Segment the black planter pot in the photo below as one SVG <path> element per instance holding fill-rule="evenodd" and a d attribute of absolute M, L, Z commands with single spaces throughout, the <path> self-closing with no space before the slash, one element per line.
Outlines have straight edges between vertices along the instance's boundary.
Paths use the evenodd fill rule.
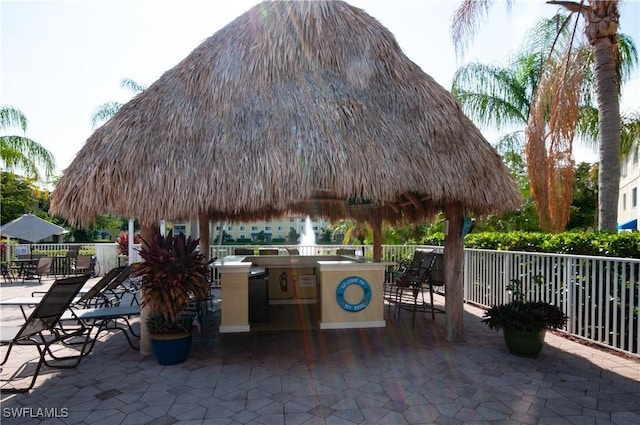
<path fill-rule="evenodd" d="M 151 334 L 151 344 L 152 350 L 156 359 L 160 365 L 173 365 L 183 363 L 188 357 L 191 348 L 192 338 L 192 333 L 183 333 L 181 334 Z"/>
<path fill-rule="evenodd" d="M 503 331 L 504 339 L 510 353 L 524 357 L 536 358 L 539 354 L 543 346 L 546 330 L 538 331 L 524 331 L 504 328 Z"/>

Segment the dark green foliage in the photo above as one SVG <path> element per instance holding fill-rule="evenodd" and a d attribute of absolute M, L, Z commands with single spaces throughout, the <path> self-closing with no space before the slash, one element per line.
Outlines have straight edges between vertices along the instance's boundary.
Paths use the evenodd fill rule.
<path fill-rule="evenodd" d="M 542 330 L 560 328 L 566 323 L 567 317 L 559 307 L 542 301 L 528 301 L 525 293 L 523 289 L 522 281 L 518 279 L 513 279 L 506 289 L 512 292 L 513 300 L 508 303 L 493 306 L 487 310 L 484 314 L 482 322 L 490 328 L 495 330 L 504 329 L 523 331 L 532 331 L 537 332 Z M 538 285 L 543 285 L 543 276 L 536 276 L 531 280 Z"/>
<path fill-rule="evenodd" d="M 566 321 L 566 317 L 558 307 L 541 301 L 534 302 L 520 301 L 513 301 L 509 303 L 493 306 L 485 312 L 483 322 L 490 328 L 496 330 L 506 328 L 515 330 L 538 331 L 545 329 L 552 329 L 562 327 Z"/>
<path fill-rule="evenodd" d="M 291 228 L 288 234 L 287 240 L 288 238 L 288 243 L 295 244 L 298 242 L 298 238 L 300 237 L 300 234 L 297 232 L 292 228 Z"/>
<path fill-rule="evenodd" d="M 168 320 L 165 316 L 159 315 L 155 315 L 148 318 L 146 322 L 148 331 L 153 334 L 162 334 L 181 333 L 185 332 L 188 333 L 192 331 L 193 327 L 193 318 L 180 318 L 175 321 Z"/>
<path fill-rule="evenodd" d="M 597 223 L 595 219 L 597 206 L 597 174 L 594 172 L 592 164 L 582 162 L 574 167 L 573 198 L 570 211 L 569 222 L 567 226 L 567 230 L 574 229 L 593 229 L 597 227 Z"/>
<path fill-rule="evenodd" d="M 328 244 L 332 242 L 332 231 L 329 229 L 322 229 L 322 231 L 319 237 L 318 242 L 321 243 Z"/>
<path fill-rule="evenodd" d="M 2 172 L 1 176 L 0 197 L 0 202 L 2 206 L 1 211 L 1 223 L 4 224 L 18 218 L 24 214 L 30 212 L 36 212 L 40 201 L 36 195 L 37 191 L 28 179 L 9 172 Z"/>
<path fill-rule="evenodd" d="M 631 258 L 640 258 L 640 232 L 623 232 L 619 233 L 601 232 L 567 232 L 556 234 L 552 234 L 532 232 L 516 232 L 501 233 L 496 232 L 470 233 L 464 238 L 464 244 L 466 248 L 514 251 L 539 252 Z M 425 245 L 444 246 L 444 233 L 436 233 L 425 238 L 420 242 Z"/>

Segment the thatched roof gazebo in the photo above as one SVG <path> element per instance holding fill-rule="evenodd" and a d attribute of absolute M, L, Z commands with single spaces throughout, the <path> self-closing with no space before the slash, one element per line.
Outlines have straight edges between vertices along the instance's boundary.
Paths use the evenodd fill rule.
<path fill-rule="evenodd" d="M 462 340 L 462 241 L 460 231 L 463 214 L 479 215 L 516 209 L 520 204 L 520 192 L 495 151 L 461 110 L 453 96 L 405 56 L 392 34 L 373 17 L 341 1 L 261 2 L 210 37 L 151 86 L 121 108 L 118 113 L 91 136 L 63 175 L 52 195 L 50 212 L 85 226 L 104 213 L 138 218 L 143 226 L 156 226 L 160 220 L 252 220 L 294 213 L 321 215 L 330 219 L 350 217 L 371 222 L 375 231 L 385 219 L 391 222 L 420 221 L 444 210 L 450 226 L 445 247 L 447 267 L 447 330 L 449 340 Z M 374 234 L 374 257 L 380 258 L 380 231 Z"/>

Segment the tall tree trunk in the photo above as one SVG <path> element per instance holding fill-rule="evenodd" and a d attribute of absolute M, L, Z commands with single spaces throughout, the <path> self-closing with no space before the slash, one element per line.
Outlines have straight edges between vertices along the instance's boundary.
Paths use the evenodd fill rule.
<path fill-rule="evenodd" d="M 599 204 L 598 209 L 599 215 L 598 230 L 606 230 L 615 231 L 617 227 L 617 217 L 620 174 L 620 130 L 619 79 L 617 71 L 617 35 L 619 16 L 617 0 L 592 0 L 587 15 L 587 25 L 585 31 L 593 50 L 596 82 L 596 95 L 599 113 L 599 173 L 598 190 Z"/>

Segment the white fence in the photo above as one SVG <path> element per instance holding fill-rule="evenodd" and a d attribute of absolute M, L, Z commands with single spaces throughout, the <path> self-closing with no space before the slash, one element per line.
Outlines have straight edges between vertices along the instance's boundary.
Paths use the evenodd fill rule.
<path fill-rule="evenodd" d="M 599 257 L 523 252 L 464 249 L 464 301 L 484 307 L 510 301 L 511 295 L 507 287 L 516 280 L 524 291 L 531 300 L 540 300 L 560 306 L 569 318 L 565 331 L 576 336 L 619 350 L 640 356 L 640 259 Z M 70 248 L 93 253 L 96 259 L 97 274 L 102 274 L 116 266 L 126 263 L 127 258 L 118 255 L 116 243 L 104 244 L 50 244 L 14 245 L 12 253 L 28 251 L 29 247 L 36 253 L 54 253 L 62 257 Z M 255 245 L 229 246 L 211 246 L 211 258 L 233 255 L 236 249 L 252 249 L 255 255 L 262 249 L 278 249 L 281 255 L 289 254 L 287 249 L 296 249 L 302 254 L 326 255 L 336 253 L 338 249 L 356 249 L 355 255 L 372 258 L 373 249 L 371 245 L 357 246 L 350 245 L 278 246 Z M 429 248 L 442 251 L 442 247 L 410 245 L 383 245 L 383 257 L 384 261 L 397 261 L 411 257 L 416 248 Z M 133 261 L 139 261 L 137 250 Z"/>
<path fill-rule="evenodd" d="M 465 300 L 484 307 L 509 301 L 511 296 L 507 288 L 510 283 L 518 281 L 529 299 L 543 301 L 560 306 L 569 318 L 564 330 L 576 336 L 590 340 L 609 347 L 640 355 L 640 259 L 604 257 L 466 249 L 464 265 L 464 288 Z"/>

